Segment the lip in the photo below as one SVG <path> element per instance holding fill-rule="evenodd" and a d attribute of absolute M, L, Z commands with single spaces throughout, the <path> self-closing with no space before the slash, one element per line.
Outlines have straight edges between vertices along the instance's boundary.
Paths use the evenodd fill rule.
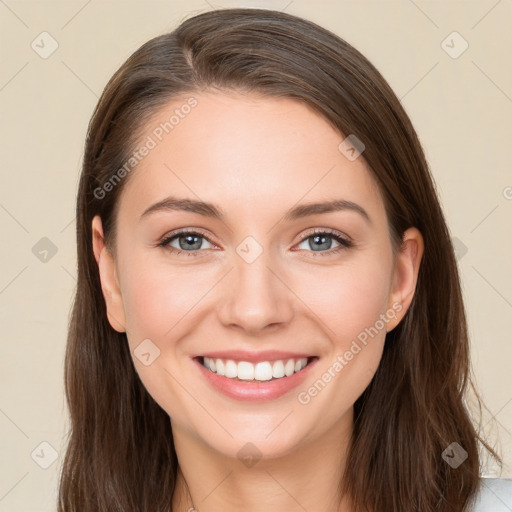
<path fill-rule="evenodd" d="M 252 363 L 256 363 L 266 361 L 273 362 L 279 360 L 309 358 L 314 357 L 314 354 L 289 352 L 272 350 L 258 351 L 231 350 L 229 351 L 215 351 L 198 354 L 193 358 L 207 357 L 215 359 L 219 358 L 224 360 L 245 361 Z"/>
<path fill-rule="evenodd" d="M 268 381 L 243 381 L 218 375 L 203 366 L 201 356 L 193 357 L 193 362 L 198 368 L 201 374 L 212 387 L 217 391 L 230 398 L 240 401 L 248 401 L 253 402 L 274 400 L 284 395 L 300 385 L 308 376 L 318 361 L 318 357 L 308 357 L 308 365 L 300 371 L 290 376 Z M 234 357 L 226 357 L 227 352 L 211 352 L 212 356 L 204 354 L 205 357 L 214 357 L 224 359 L 230 359 Z M 263 352 L 259 352 L 258 359 L 252 361 L 242 358 L 238 360 L 244 360 L 249 362 L 270 361 L 269 359 L 260 359 Z M 300 358 L 300 354 L 293 354 L 293 356 L 282 358 Z M 236 352 L 230 351 L 229 354 L 233 355 Z M 272 360 L 281 359 L 281 357 L 277 357 Z M 272 354 L 278 354 L 274 350 Z M 217 354 L 224 354 L 220 356 Z"/>

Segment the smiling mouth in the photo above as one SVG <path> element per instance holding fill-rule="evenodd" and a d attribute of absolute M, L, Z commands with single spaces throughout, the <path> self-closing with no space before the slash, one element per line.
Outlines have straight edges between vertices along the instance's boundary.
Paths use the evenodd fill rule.
<path fill-rule="evenodd" d="M 204 367 L 213 373 L 238 381 L 244 382 L 257 381 L 273 381 L 289 377 L 301 371 L 305 368 L 314 360 L 319 358 L 315 356 L 307 358 L 293 358 L 271 361 L 263 361 L 255 363 L 244 361 L 236 361 L 229 359 L 212 358 L 200 356 L 197 359 Z"/>

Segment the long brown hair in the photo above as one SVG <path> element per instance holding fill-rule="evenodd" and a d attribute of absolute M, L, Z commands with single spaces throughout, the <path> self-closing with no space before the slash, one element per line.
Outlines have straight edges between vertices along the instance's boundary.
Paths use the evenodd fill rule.
<path fill-rule="evenodd" d="M 384 197 L 393 249 L 399 249 L 403 232 L 413 225 L 421 231 L 425 246 L 414 298 L 402 322 L 387 335 L 382 360 L 371 383 L 354 404 L 355 423 L 340 491 L 349 493 L 358 511 L 461 511 L 472 502 L 479 484 L 479 441 L 501 465 L 502 461 L 475 429 L 465 398 L 470 385 L 480 406 L 481 402 L 471 381 L 467 327 L 456 258 L 430 171 L 417 135 L 403 107 L 381 74 L 362 54 L 338 36 L 309 21 L 282 12 L 259 9 L 228 9 L 206 12 L 184 21 L 175 31 L 150 40 L 133 53 L 107 83 L 89 124 L 77 201 L 78 282 L 69 329 L 65 362 L 65 390 L 72 424 L 61 475 L 58 504 L 58 512 L 141 512 L 170 511 L 178 467 L 169 417 L 146 391 L 133 366 L 125 333 L 117 333 L 109 324 L 92 247 L 91 221 L 96 214 L 102 219 L 107 246 L 114 247 L 116 208 L 128 175 L 111 187 L 105 186 L 127 161 L 147 120 L 161 107 L 177 96 L 207 90 L 255 92 L 263 96 L 291 98 L 310 106 L 344 136 L 352 133 L 365 144 L 364 156 Z M 441 455 L 454 441 L 467 452 L 467 459 L 455 469 Z"/>

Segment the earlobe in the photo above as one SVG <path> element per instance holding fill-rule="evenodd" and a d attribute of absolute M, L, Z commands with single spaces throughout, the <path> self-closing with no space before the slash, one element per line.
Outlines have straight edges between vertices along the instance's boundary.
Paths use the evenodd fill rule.
<path fill-rule="evenodd" d="M 388 304 L 388 307 L 400 313 L 395 320 L 389 322 L 387 330 L 389 332 L 399 323 L 409 308 L 414 296 L 421 262 L 424 250 L 424 243 L 422 234 L 417 228 L 411 227 L 405 231 L 401 248 L 396 257 L 394 272 L 392 279 L 392 287 Z M 400 304 L 399 310 L 396 304 Z"/>
<path fill-rule="evenodd" d="M 113 329 L 119 332 L 125 332 L 125 316 L 121 292 L 118 280 L 115 262 L 113 255 L 107 249 L 105 243 L 101 219 L 97 214 L 92 221 L 92 241 L 94 254 L 98 267 L 102 290 L 106 304 L 108 320 Z"/>

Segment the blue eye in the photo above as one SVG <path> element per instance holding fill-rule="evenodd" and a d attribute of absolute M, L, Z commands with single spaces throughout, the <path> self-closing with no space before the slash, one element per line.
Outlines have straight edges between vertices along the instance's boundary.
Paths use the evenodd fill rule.
<path fill-rule="evenodd" d="M 333 232 L 329 231 L 316 230 L 314 233 L 304 238 L 301 244 L 305 243 L 309 240 L 308 244 L 309 248 L 327 249 L 329 250 L 323 251 L 312 250 L 320 255 L 331 255 L 345 249 L 352 247 L 353 243 L 349 240 Z M 340 245 L 331 250 L 332 240 L 333 239 Z"/>
<path fill-rule="evenodd" d="M 159 247 L 163 247 L 173 253 L 178 254 L 186 253 L 191 256 L 195 256 L 199 255 L 203 240 L 205 240 L 212 245 L 214 245 L 205 235 L 199 232 L 183 230 L 173 233 L 157 244 Z M 316 230 L 304 238 L 299 245 L 311 240 L 308 245 L 313 250 L 311 251 L 320 255 L 331 255 L 345 249 L 352 247 L 353 243 L 349 240 L 339 235 L 338 233 L 324 230 Z M 340 245 L 331 250 L 332 238 Z M 175 247 L 171 245 L 174 241 L 178 242 L 179 247 Z M 315 247 L 320 249 L 318 252 Z"/>
<path fill-rule="evenodd" d="M 200 249 L 202 245 L 202 240 L 206 240 L 211 243 L 203 234 L 197 232 L 184 230 L 179 232 L 175 233 L 161 241 L 158 245 L 164 247 L 170 251 L 178 254 L 187 253 L 192 256 L 198 255 L 199 251 L 196 249 Z M 179 243 L 179 248 L 174 247 L 170 244 L 175 240 Z"/>

